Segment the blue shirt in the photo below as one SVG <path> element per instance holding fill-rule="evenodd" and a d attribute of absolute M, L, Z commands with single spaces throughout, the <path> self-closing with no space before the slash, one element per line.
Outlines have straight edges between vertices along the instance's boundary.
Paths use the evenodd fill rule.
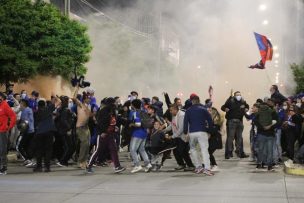
<path fill-rule="evenodd" d="M 193 105 L 186 111 L 184 119 L 184 133 L 187 134 L 189 130 L 189 133 L 200 132 L 208 132 L 208 130 L 212 125 L 213 127 L 211 115 L 210 114 L 204 106 L 200 104 L 196 104 L 194 105 Z"/>
<path fill-rule="evenodd" d="M 133 131 L 132 132 L 132 136 L 137 138 L 146 139 L 147 135 L 147 130 L 142 127 L 134 127 Z M 136 124 L 140 123 L 141 125 L 141 120 L 139 114 L 139 112 L 138 111 L 134 111 L 130 113 L 132 113 L 132 119 L 133 123 L 138 123 Z"/>
<path fill-rule="evenodd" d="M 34 131 L 34 123 L 33 112 L 31 108 L 27 107 L 21 112 L 21 120 L 25 120 L 28 121 L 29 127 L 27 133 L 33 133 Z"/>

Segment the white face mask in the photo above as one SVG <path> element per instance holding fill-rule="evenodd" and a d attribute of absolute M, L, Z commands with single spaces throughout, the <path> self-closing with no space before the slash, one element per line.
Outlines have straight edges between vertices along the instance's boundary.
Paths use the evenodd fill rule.
<path fill-rule="evenodd" d="M 130 99 L 132 101 L 136 99 L 136 96 L 131 96 Z"/>
<path fill-rule="evenodd" d="M 285 110 L 289 109 L 287 108 L 289 107 L 284 105 L 283 108 Z"/>
<path fill-rule="evenodd" d="M 301 103 L 296 103 L 296 106 L 300 108 L 301 107 Z"/>
<path fill-rule="evenodd" d="M 70 108 L 71 110 L 74 105 L 73 102 L 69 102 L 68 106 L 69 110 Z"/>
<path fill-rule="evenodd" d="M 240 101 L 242 98 L 242 96 L 237 96 L 235 97 L 237 101 Z"/>
<path fill-rule="evenodd" d="M 27 95 L 25 94 L 27 93 L 23 93 L 22 95 L 21 93 L 21 98 L 24 99 L 25 99 Z"/>

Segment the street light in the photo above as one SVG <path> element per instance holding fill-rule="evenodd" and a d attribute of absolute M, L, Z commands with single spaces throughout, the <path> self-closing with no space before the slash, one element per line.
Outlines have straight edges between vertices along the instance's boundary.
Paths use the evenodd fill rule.
<path fill-rule="evenodd" d="M 265 11 L 267 8 L 268 7 L 264 4 L 260 4 L 262 5 L 259 5 L 259 10 L 261 11 Z"/>
<path fill-rule="evenodd" d="M 264 25 L 268 25 L 269 23 L 269 21 L 267 20 L 265 20 L 261 23 Z"/>

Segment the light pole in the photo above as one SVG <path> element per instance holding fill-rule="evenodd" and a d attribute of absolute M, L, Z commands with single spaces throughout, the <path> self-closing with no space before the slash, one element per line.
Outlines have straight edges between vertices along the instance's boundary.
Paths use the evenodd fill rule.
<path fill-rule="evenodd" d="M 64 0 L 64 13 L 69 19 L 70 13 L 70 0 Z"/>

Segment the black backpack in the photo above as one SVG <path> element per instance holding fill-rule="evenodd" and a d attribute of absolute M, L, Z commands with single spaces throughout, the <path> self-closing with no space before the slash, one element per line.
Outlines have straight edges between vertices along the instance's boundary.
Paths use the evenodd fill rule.
<path fill-rule="evenodd" d="M 141 120 L 141 127 L 142 127 L 146 129 L 152 128 L 154 123 L 154 119 L 150 117 L 150 116 L 147 112 L 141 111 L 139 112 L 139 116 Z"/>

